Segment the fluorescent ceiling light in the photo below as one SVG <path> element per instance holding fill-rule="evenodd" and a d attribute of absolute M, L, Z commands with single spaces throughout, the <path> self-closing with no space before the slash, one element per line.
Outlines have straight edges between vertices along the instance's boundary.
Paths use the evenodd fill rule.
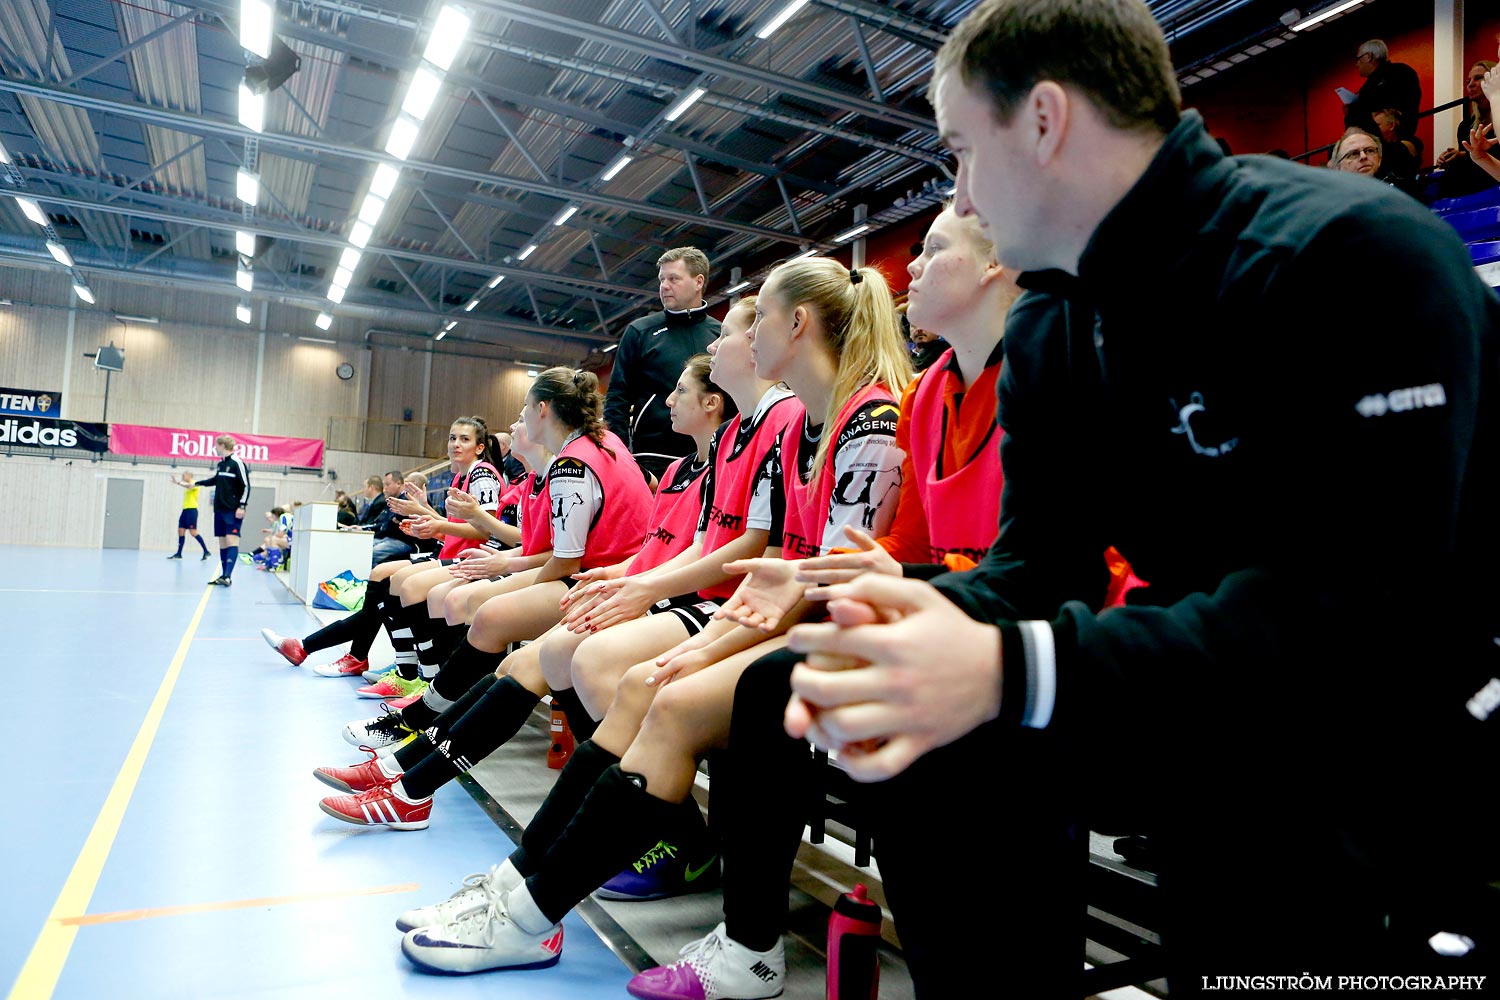
<path fill-rule="evenodd" d="M 411 81 L 401 107 L 401 111 L 418 121 L 424 120 L 442 86 L 442 77 L 427 68 L 426 64 L 420 64 Z"/>
<path fill-rule="evenodd" d="M 441 341 L 446 336 L 449 331 L 446 327 L 436 334 L 434 340 L 437 341 Z"/>
<path fill-rule="evenodd" d="M 271 51 L 273 16 L 272 5 L 265 0 L 240 0 L 240 16 L 239 37 L 242 47 L 263 59 L 268 59 Z"/>
<path fill-rule="evenodd" d="M 538 371 L 534 369 L 528 370 L 527 375 L 530 378 L 536 378 L 538 375 Z"/>
<path fill-rule="evenodd" d="M 372 227 L 378 222 L 386 204 L 385 200 L 371 193 L 366 196 L 358 212 L 358 220 Z"/>
<path fill-rule="evenodd" d="M 675 121 L 689 108 L 701 98 L 707 91 L 703 88 L 694 88 L 665 115 L 665 121 Z"/>
<path fill-rule="evenodd" d="M 253 257 L 255 253 L 255 234 L 246 231 L 240 230 L 236 232 L 235 240 L 236 252 L 241 255 L 249 257 Z"/>
<path fill-rule="evenodd" d="M 1326 19 L 1330 18 L 1361 4 L 1365 0 L 1345 0 L 1345 2 L 1336 4 L 1333 6 L 1289 26 L 1294 31 L 1301 31 L 1311 27 Z"/>
<path fill-rule="evenodd" d="M 328 313 L 319 313 L 314 323 L 319 329 L 326 330 L 330 328 L 334 318 Z"/>
<path fill-rule="evenodd" d="M 7 164 L 12 164 L 12 160 L 10 155 L 2 142 L 0 144 L 0 163 Z"/>
<path fill-rule="evenodd" d="M 803 7 L 807 4 L 808 0 L 790 0 L 766 25 L 756 32 L 756 37 L 760 39 L 767 39 Z"/>
<path fill-rule="evenodd" d="M 253 290 L 254 285 L 253 272 L 245 268 L 241 267 L 236 271 L 236 284 L 242 290 L 248 292 Z"/>
<path fill-rule="evenodd" d="M 538 244 L 529 244 L 517 255 L 519 261 L 524 261 L 538 249 Z"/>
<path fill-rule="evenodd" d="M 470 17 L 463 9 L 446 4 L 441 10 L 431 36 L 424 52 L 425 59 L 444 71 L 448 70 L 463 42 L 470 25 Z"/>
<path fill-rule="evenodd" d="M 472 312 L 478 305 L 478 299 L 471 299 L 464 305 L 463 310 L 466 312 Z"/>
<path fill-rule="evenodd" d="M 336 304 L 341 303 L 344 298 L 346 290 L 344 286 L 332 285 L 327 294 L 327 298 Z"/>
<path fill-rule="evenodd" d="M 391 165 L 382 163 L 378 165 L 370 186 L 370 192 L 382 198 L 388 199 L 399 177 L 400 169 Z"/>
<path fill-rule="evenodd" d="M 352 283 L 353 271 L 346 268 L 341 267 L 337 269 L 331 284 L 346 288 Z"/>
<path fill-rule="evenodd" d="M 553 226 L 560 227 L 564 225 L 578 210 L 577 206 L 569 205 L 553 220 Z"/>
<path fill-rule="evenodd" d="M 73 283 L 73 290 L 74 294 L 88 304 L 94 304 L 95 298 L 92 292 L 86 285 L 79 283 Z"/>
<path fill-rule="evenodd" d="M 623 170 L 623 168 L 633 161 L 633 157 L 629 155 L 620 155 L 614 162 L 601 176 L 601 181 L 607 181 L 611 180 Z"/>
<path fill-rule="evenodd" d="M 371 225 L 363 222 L 357 222 L 352 228 L 349 237 L 349 242 L 354 246 L 362 249 L 366 247 L 374 229 Z"/>
<path fill-rule="evenodd" d="M 404 160 L 409 156 L 417 138 L 420 128 L 420 123 L 405 115 L 399 115 L 394 123 L 384 148 L 386 152 L 397 159 Z"/>
<path fill-rule="evenodd" d="M 336 345 L 338 340 L 333 339 L 313 337 L 299 335 L 297 339 L 309 342 L 321 344 Z"/>
<path fill-rule="evenodd" d="M 733 294 L 745 288 L 749 287 L 750 283 L 749 281 L 742 281 L 725 290 L 725 294 Z"/>
<path fill-rule="evenodd" d="M 606 346 L 601 349 L 601 353 L 608 353 L 614 351 L 618 347 L 618 343 L 614 343 Z"/>
<path fill-rule="evenodd" d="M 239 86 L 239 95 L 238 116 L 240 124 L 249 129 L 258 133 L 262 132 L 264 127 L 265 101 L 265 95 L 253 93 L 243 81 Z"/>
<path fill-rule="evenodd" d="M 492 289 L 496 287 L 505 280 L 506 275 L 495 275 L 486 286 L 487 289 Z"/>
<path fill-rule="evenodd" d="M 70 268 L 74 266 L 74 262 L 72 257 L 68 250 L 59 242 L 52 240 L 46 240 L 46 248 L 56 261 L 66 267 Z"/>
<path fill-rule="evenodd" d="M 159 325 L 160 319 L 156 317 L 141 316 L 122 314 L 115 314 L 115 319 L 123 323 L 132 323 L 154 325 Z"/>
<path fill-rule="evenodd" d="M 248 304 L 241 303 L 236 305 L 235 314 L 238 321 L 245 324 L 250 323 L 252 318 L 252 311 Z"/>
<path fill-rule="evenodd" d="M 836 242 L 843 242 L 869 230 L 870 228 L 869 224 L 862 223 L 833 237 Z"/>
<path fill-rule="evenodd" d="M 43 226 L 49 225 L 49 221 L 46 215 L 35 200 L 18 196 L 15 200 L 27 218 L 36 224 Z"/>
<path fill-rule="evenodd" d="M 248 206 L 253 207 L 257 205 L 260 184 L 258 175 L 242 169 L 238 169 L 236 175 L 236 198 Z"/>
<path fill-rule="evenodd" d="M 457 325 L 457 320 L 451 320 L 444 325 L 443 329 L 445 332 L 454 329 Z"/>
<path fill-rule="evenodd" d="M 337 268 L 352 270 L 357 267 L 362 257 L 360 251 L 352 247 L 343 249 Z"/>
<path fill-rule="evenodd" d="M 816 247 L 805 251 L 789 259 L 789 262 L 805 259 L 818 255 L 819 251 Z"/>

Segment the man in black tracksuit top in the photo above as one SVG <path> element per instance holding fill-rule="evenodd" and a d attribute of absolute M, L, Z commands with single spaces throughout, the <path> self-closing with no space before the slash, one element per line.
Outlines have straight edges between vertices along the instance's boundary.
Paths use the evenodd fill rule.
<path fill-rule="evenodd" d="M 1015 23 L 1046 24 L 1046 0 L 987 0 L 957 30 L 940 57 L 934 90 L 939 123 L 959 158 L 958 208 L 981 213 L 1003 260 L 1055 268 L 1022 276 L 1029 289 L 1007 316 L 999 412 L 1005 480 L 999 537 L 976 570 L 923 583 L 868 575 L 831 591 L 836 624 L 799 627 L 790 641 L 814 661 L 794 672 L 788 727 L 847 750 L 845 765 L 901 800 L 894 833 L 876 843 L 883 874 L 919 867 L 919 886 L 887 885 L 903 942 L 902 892 L 954 978 L 926 996 L 944 996 L 980 964 L 1034 996 L 1073 996 L 1082 930 L 1084 830 L 1148 831 L 1156 843 L 1171 994 L 1240 995 L 1217 977 L 1472 974 L 1499 946 L 1491 804 L 1500 697 L 1500 485 L 1500 300 L 1480 283 L 1457 235 L 1409 198 L 1359 179 L 1264 157 L 1225 158 L 1195 113 L 1126 131 L 1096 109 L 1113 82 L 1073 66 L 1043 66 L 1005 118 L 981 65 L 1030 69 L 1021 53 L 1047 50 Z M 974 795 L 976 768 L 991 775 L 999 822 L 976 834 L 1005 876 L 992 886 L 945 886 L 931 853 L 935 815 Z M 1143 5 L 1084 0 L 1064 7 L 1107 22 L 1128 8 L 1127 42 L 1067 25 L 1068 49 L 1168 59 Z M 1066 143 L 1080 144 L 1101 170 L 1124 166 L 1091 218 L 1055 206 L 1087 197 Z M 1006 929 L 1043 922 L 1069 945 L 1050 967 L 1008 947 Z M 1130 592 L 1128 606 L 1100 612 L 1112 543 L 1150 586 Z M 1441 958 L 1427 940 L 1442 930 L 1480 942 L 1467 958 Z M 1383 284 L 1381 321 L 1370 322 L 1345 291 Z M 870 661 L 863 670 L 820 671 L 828 654 Z"/>
<path fill-rule="evenodd" d="M 696 450 L 692 438 L 672 432 L 666 398 L 674 390 L 689 357 L 706 351 L 707 345 L 718 337 L 719 321 L 708 315 L 703 295 L 709 268 L 708 257 L 694 247 L 671 248 L 659 258 L 659 293 L 664 309 L 632 322 L 621 336 L 610 376 L 604 414 L 607 426 L 625 441 L 644 472 L 658 479 L 672 461 Z"/>
<path fill-rule="evenodd" d="M 197 486 L 214 489 L 215 536 L 218 541 L 222 575 L 210 581 L 211 585 L 230 587 L 233 569 L 238 557 L 239 534 L 250 494 L 250 486 L 247 465 L 233 453 L 237 443 L 230 435 L 220 435 L 216 440 L 216 447 L 221 457 L 213 476 L 199 479 Z"/>

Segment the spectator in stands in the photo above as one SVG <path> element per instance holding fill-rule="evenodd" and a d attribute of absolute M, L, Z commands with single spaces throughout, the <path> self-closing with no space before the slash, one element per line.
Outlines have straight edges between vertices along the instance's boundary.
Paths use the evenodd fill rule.
<path fill-rule="evenodd" d="M 1417 72 L 1408 64 L 1391 62 L 1385 41 L 1372 39 L 1362 43 L 1357 50 L 1356 67 L 1359 75 L 1366 80 L 1356 95 L 1346 104 L 1344 120 L 1346 127 L 1358 127 L 1372 133 L 1379 131 L 1373 118 L 1375 113 L 1387 108 L 1399 110 L 1401 118 L 1401 136 L 1406 137 L 1414 133 L 1421 101 L 1421 85 Z"/>
<path fill-rule="evenodd" d="M 1150 778 L 1130 804 L 1146 811 L 1157 839 L 1165 969 L 1174 994 L 1225 976 L 1400 968 L 1404 976 L 1453 968 L 1426 940 L 1438 929 L 1479 939 L 1495 932 L 1493 831 L 1484 809 L 1395 809 L 1390 802 L 1473 802 L 1476 763 L 1426 767 L 1420 763 L 1489 761 L 1500 717 L 1483 691 L 1493 690 L 1500 539 L 1492 529 L 1500 471 L 1500 301 L 1482 284 L 1455 232 L 1411 199 L 1260 156 L 1225 163 L 1194 112 L 1184 113 L 1162 31 L 1141 0 L 983 0 L 939 50 L 932 90 L 940 132 L 957 156 L 957 206 L 984 219 L 1000 259 L 1031 276 L 1007 320 L 1000 398 L 1006 511 L 997 540 L 976 569 L 925 583 L 869 574 L 823 592 L 834 622 L 794 628 L 789 643 L 808 658 L 793 674 L 788 729 L 841 752 L 841 765 L 863 781 L 901 776 L 912 809 L 952 810 L 951 774 L 993 775 L 1006 819 L 985 829 L 986 849 L 1012 861 L 1002 891 L 952 883 L 938 933 L 951 961 L 925 997 L 970 992 L 976 954 L 1025 995 L 1077 996 L 1083 906 L 1080 835 L 1124 804 L 1083 769 L 1112 752 L 1120 725 L 1143 737 Z M 1039 965 L 998 931 L 1060 896 L 1071 904 L 1051 926 L 1072 948 Z M 1256 814 L 1256 876 L 1225 879 L 1219 831 L 1235 827 L 1250 802 L 1296 803 Z M 1308 289 L 1367 288 L 1372 276 L 1395 276 L 1421 294 L 1386 296 L 1379 323 L 1350 323 L 1348 301 Z M 1107 583 L 1098 552 L 1112 542 L 1151 579 L 1125 606 L 1098 613 Z M 1051 827 L 1056 849 L 1011 854 L 1012 830 Z M 1263 335 L 1270 329 L 1297 361 L 1267 369 Z M 1203 794 L 1203 761 L 1212 761 L 1212 794 Z M 1141 301 L 1146 283 L 1172 294 Z"/>
<path fill-rule="evenodd" d="M 197 528 L 199 509 L 200 486 L 194 484 L 194 476 L 190 473 L 183 473 L 182 477 L 172 476 L 171 481 L 176 485 L 184 489 L 182 509 L 178 521 L 178 546 L 175 554 L 166 558 L 181 560 L 185 535 L 191 534 L 202 550 L 200 561 L 209 559 L 209 551 Z"/>
<path fill-rule="evenodd" d="M 913 370 L 919 373 L 926 370 L 947 350 L 949 345 L 939 336 L 912 325 L 907 314 L 907 302 L 897 306 L 900 328 L 906 340 L 911 355 Z"/>
<path fill-rule="evenodd" d="M 402 531 L 400 527 L 401 517 L 389 508 L 388 499 L 401 494 L 403 479 L 398 469 L 384 473 L 380 481 L 382 494 L 372 500 L 361 523 L 373 525 L 372 567 L 410 554 L 416 551 L 413 538 Z M 372 511 L 376 512 L 374 517 L 369 516 Z"/>
<path fill-rule="evenodd" d="M 357 524 L 361 526 L 373 526 L 387 507 L 385 499 L 385 479 L 381 476 L 372 475 L 366 479 L 362 497 L 358 499 L 356 504 L 359 515 Z"/>
<path fill-rule="evenodd" d="M 1381 140 L 1363 129 L 1351 127 L 1345 131 L 1334 145 L 1328 164 L 1330 168 L 1344 172 L 1352 172 L 1382 179 L 1383 149 Z"/>
<path fill-rule="evenodd" d="M 1382 172 L 1396 185 L 1409 190 L 1420 168 L 1424 146 L 1421 140 L 1414 135 L 1402 137 L 1402 113 L 1393 107 L 1376 112 L 1373 116 L 1382 146 Z"/>
<path fill-rule="evenodd" d="M 1436 157 L 1434 166 L 1444 168 L 1435 190 L 1439 197 L 1456 197 L 1480 191 L 1492 186 L 1496 181 L 1468 155 L 1467 147 L 1473 130 L 1478 129 L 1482 131 L 1492 124 L 1493 119 L 1491 103 L 1483 88 L 1486 74 L 1495 68 L 1496 62 L 1489 60 L 1478 60 L 1469 68 L 1465 82 L 1465 114 L 1457 129 L 1457 145 L 1446 149 Z"/>
<path fill-rule="evenodd" d="M 199 487 L 214 489 L 215 535 L 218 541 L 222 575 L 210 581 L 210 585 L 229 587 L 239 551 L 240 531 L 250 493 L 248 469 L 243 460 L 234 455 L 236 443 L 232 436 L 225 434 L 217 437 L 215 444 L 220 460 L 213 476 L 198 480 Z"/>
<path fill-rule="evenodd" d="M 497 466 L 507 482 L 513 483 L 518 479 L 526 475 L 527 471 L 520 459 L 512 453 L 512 440 L 510 434 L 502 432 L 496 436 L 500 446 L 500 461 Z"/>
<path fill-rule="evenodd" d="M 609 382 L 604 414 L 605 424 L 625 442 L 650 481 L 655 484 L 670 462 L 693 452 L 692 439 L 672 432 L 666 401 L 689 357 L 702 353 L 718 334 L 720 322 L 709 315 L 703 296 L 710 267 L 709 258 L 695 247 L 677 247 L 667 251 L 658 258 L 658 290 L 663 309 L 632 322 L 621 336 Z"/>
<path fill-rule="evenodd" d="M 338 527 L 351 527 L 358 524 L 359 519 L 357 506 L 353 498 L 345 493 L 337 502 L 338 510 L 336 516 Z"/>

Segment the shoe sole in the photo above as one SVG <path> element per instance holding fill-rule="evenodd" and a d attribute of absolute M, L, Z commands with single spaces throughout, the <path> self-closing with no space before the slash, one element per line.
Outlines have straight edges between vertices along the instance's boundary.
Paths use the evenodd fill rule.
<path fill-rule="evenodd" d="M 334 818 L 353 825 L 369 828 L 386 828 L 401 831 L 413 831 L 426 829 L 431 821 L 427 820 L 412 822 L 388 822 L 372 823 L 350 817 L 329 807 L 324 803 L 320 801 L 319 806 L 324 813 Z"/>
<path fill-rule="evenodd" d="M 696 882 L 686 887 L 673 891 L 668 891 L 647 895 L 628 894 L 602 887 L 595 890 L 594 894 L 597 898 L 613 901 L 652 901 L 689 895 L 714 890 L 720 888 L 720 882 L 716 880 L 710 884 L 700 885 Z"/>
<path fill-rule="evenodd" d="M 364 699 L 386 699 L 396 697 L 403 697 L 400 695 L 393 695 L 389 693 L 376 693 L 366 692 L 362 690 L 356 690 L 357 697 Z"/>
<path fill-rule="evenodd" d="M 321 667 L 314 667 L 309 670 L 316 676 L 329 678 L 348 677 L 356 676 L 353 674 L 345 673 L 337 671 L 333 672 L 325 672 Z"/>
<path fill-rule="evenodd" d="M 446 969 L 430 964 L 422 958 L 403 940 L 402 945 L 402 953 L 416 968 L 425 973 L 437 975 L 458 976 L 493 971 L 518 971 L 550 968 L 560 961 L 560 953 L 542 961 L 516 965 L 486 966 L 463 970 Z"/>
<path fill-rule="evenodd" d="M 356 794 L 367 790 L 367 788 L 357 788 L 353 786 L 319 770 L 315 769 L 313 776 L 318 780 L 328 786 L 345 793 Z"/>

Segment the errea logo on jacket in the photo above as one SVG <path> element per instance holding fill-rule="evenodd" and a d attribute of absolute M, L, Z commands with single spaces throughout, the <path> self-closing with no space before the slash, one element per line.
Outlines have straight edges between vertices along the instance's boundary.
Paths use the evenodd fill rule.
<path fill-rule="evenodd" d="M 1386 394 L 1367 395 L 1356 404 L 1356 410 L 1365 418 L 1382 416 L 1388 412 L 1399 413 L 1417 409 L 1441 407 L 1446 405 L 1445 388 L 1441 383 L 1398 389 Z"/>

